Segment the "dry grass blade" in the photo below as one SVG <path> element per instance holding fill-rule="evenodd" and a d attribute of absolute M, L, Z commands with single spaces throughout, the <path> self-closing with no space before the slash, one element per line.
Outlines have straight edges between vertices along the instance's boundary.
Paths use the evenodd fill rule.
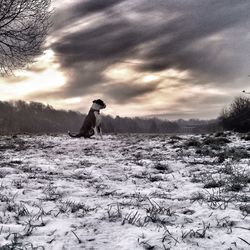
<path fill-rule="evenodd" d="M 238 237 L 238 238 L 250 246 L 250 243 L 248 242 L 244 239 L 240 237 Z"/>

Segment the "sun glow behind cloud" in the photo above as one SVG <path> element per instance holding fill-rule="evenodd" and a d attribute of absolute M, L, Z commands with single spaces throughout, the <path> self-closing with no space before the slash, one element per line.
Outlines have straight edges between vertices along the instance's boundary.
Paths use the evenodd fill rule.
<path fill-rule="evenodd" d="M 222 97 L 226 96 L 226 92 L 219 88 L 208 86 L 195 85 L 191 84 L 190 79 L 192 79 L 189 71 L 179 71 L 175 69 L 170 69 L 156 73 L 148 72 L 142 72 L 140 73 L 134 69 L 135 63 L 117 63 L 105 71 L 104 74 L 107 80 L 109 80 L 111 85 L 115 87 L 117 83 L 124 81 L 125 82 L 131 82 L 131 85 L 146 86 L 152 84 L 156 85 L 155 91 L 151 91 L 142 95 L 135 97 L 130 103 L 126 103 L 126 109 L 122 106 L 115 104 L 113 105 L 113 109 L 108 112 L 115 115 L 115 111 L 124 116 L 130 116 L 132 110 L 134 116 L 152 115 L 163 114 L 170 114 L 180 112 L 187 113 L 191 113 L 195 116 L 197 115 L 194 111 L 194 109 L 189 107 L 188 103 L 194 103 L 194 105 L 200 105 L 201 100 L 207 98 L 215 96 Z M 206 117 L 207 113 L 203 115 Z M 222 107 L 218 107 L 219 110 Z"/>
<path fill-rule="evenodd" d="M 52 92 L 61 88 L 65 84 L 66 80 L 63 73 L 59 69 L 58 65 L 55 61 L 54 54 L 52 50 L 47 50 L 43 55 L 38 58 L 35 63 L 25 70 L 19 71 L 14 72 L 14 76 L 4 79 L 4 78 L 0 79 L 0 100 L 26 99 L 26 97 L 51 91 Z"/>

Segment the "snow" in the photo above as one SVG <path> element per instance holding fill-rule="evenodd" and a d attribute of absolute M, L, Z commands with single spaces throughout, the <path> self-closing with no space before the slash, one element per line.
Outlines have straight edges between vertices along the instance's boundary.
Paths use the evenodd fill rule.
<path fill-rule="evenodd" d="M 39 247 L 46 249 L 105 249 L 110 250 L 155 249 L 250 249 L 250 217 L 247 209 L 250 204 L 249 182 L 250 166 L 250 142 L 241 139 L 239 134 L 224 135 L 232 142 L 222 145 L 216 146 L 203 145 L 204 135 L 180 135 L 180 138 L 173 138 L 169 135 L 120 134 L 116 135 L 104 135 L 103 139 L 72 139 L 65 135 L 21 135 L 16 138 L 4 136 L 0 138 L 0 247 L 21 247 L 28 249 Z M 236 173 L 243 173 L 247 180 L 240 190 L 233 191 L 228 188 L 231 178 L 236 176 Z M 225 182 L 221 187 L 204 188 L 205 183 L 209 184 L 212 180 L 220 180 Z M 196 138 L 203 146 L 189 147 L 185 145 L 191 138 Z M 218 160 L 218 153 L 225 154 L 225 159 L 221 164 Z M 226 155 L 229 149 L 234 149 L 233 153 Z M 197 150 L 207 150 L 203 155 Z"/>

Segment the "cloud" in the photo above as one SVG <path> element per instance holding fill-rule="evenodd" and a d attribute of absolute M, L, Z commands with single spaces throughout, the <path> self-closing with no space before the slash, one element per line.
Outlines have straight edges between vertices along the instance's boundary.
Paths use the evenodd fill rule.
<path fill-rule="evenodd" d="M 51 35 L 52 39 L 50 46 L 55 53 L 61 69 L 67 75 L 67 84 L 62 88 L 60 96 L 68 97 L 85 96 L 96 92 L 98 88 L 103 94 L 117 102 L 128 102 L 151 93 L 157 93 L 158 89 L 157 84 L 148 84 L 121 80 L 115 81 L 104 77 L 104 72 L 118 62 L 132 61 L 140 62 L 132 67 L 139 74 L 156 74 L 170 69 L 174 69 L 179 72 L 188 71 L 189 75 L 188 80 L 180 79 L 180 85 L 216 86 L 233 88 L 235 84 L 244 74 L 248 74 L 247 69 L 250 63 L 250 58 L 246 58 L 250 51 L 249 45 L 250 39 L 249 30 L 250 20 L 250 2 L 243 0 L 198 0 L 183 1 L 179 0 L 156 0 L 152 1 L 144 0 L 107 0 L 103 1 L 84 0 L 76 1 L 64 8 L 59 8 L 56 13 L 54 31 Z M 207 101 L 201 97 L 200 102 Z M 212 104 L 213 98 L 207 103 Z M 181 99 L 178 104 L 183 104 Z M 175 82 L 178 86 L 178 78 Z"/>
<path fill-rule="evenodd" d="M 107 86 L 104 90 L 104 93 L 116 103 L 123 104 L 131 102 L 136 102 L 136 98 L 137 98 L 148 93 L 152 93 L 152 92 L 157 90 L 158 85 L 157 83 L 143 84 L 125 83 L 121 82 L 123 83 L 118 83 L 111 85 Z"/>
<path fill-rule="evenodd" d="M 182 70 L 188 70 L 201 76 L 208 76 L 207 78 L 232 76 L 235 72 L 236 62 L 238 58 L 237 52 L 232 53 L 239 37 L 234 37 L 236 29 L 237 32 L 240 28 L 243 35 L 246 31 L 243 25 L 246 21 L 249 25 L 249 17 L 250 3 L 243 1 L 200 1 L 199 5 L 196 1 L 190 1 L 190 6 L 185 10 L 182 9 L 183 13 L 178 19 L 171 23 L 166 31 L 159 40 L 157 45 L 143 51 L 143 61 L 146 63 L 138 68 L 141 70 L 160 71 L 166 68 L 173 67 Z M 233 28 L 233 32 L 226 33 Z M 245 42 L 249 41 L 248 37 Z"/>
<path fill-rule="evenodd" d="M 5 83 L 10 84 L 16 84 L 20 82 L 25 82 L 23 81 L 30 79 L 26 76 L 21 76 L 11 75 L 9 76 L 4 79 Z"/>
<path fill-rule="evenodd" d="M 66 8 L 62 8 L 63 4 L 58 5 L 56 10 L 55 11 L 55 15 L 53 19 L 54 21 L 54 27 L 52 27 L 52 30 L 55 31 L 63 28 L 69 25 L 75 24 L 74 23 L 74 22 L 87 16 L 96 13 L 101 13 L 107 11 L 111 9 L 115 6 L 124 1 L 125 0 L 104 0 L 96 1 L 86 0 L 82 0 L 80 1 L 75 1 L 71 4 L 66 5 Z"/>

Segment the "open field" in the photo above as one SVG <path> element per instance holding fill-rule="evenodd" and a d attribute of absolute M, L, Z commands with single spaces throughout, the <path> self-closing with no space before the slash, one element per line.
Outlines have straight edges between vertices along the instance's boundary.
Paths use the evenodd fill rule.
<path fill-rule="evenodd" d="M 105 135 L 103 139 L 71 139 L 64 135 L 45 136 L 36 136 L 0 137 L 0 249 L 60 249 L 135 250 L 144 249 L 148 250 L 169 249 L 250 249 L 250 141 L 238 134 L 223 134 L 213 135 L 183 135 L 179 136 L 161 135 Z"/>

